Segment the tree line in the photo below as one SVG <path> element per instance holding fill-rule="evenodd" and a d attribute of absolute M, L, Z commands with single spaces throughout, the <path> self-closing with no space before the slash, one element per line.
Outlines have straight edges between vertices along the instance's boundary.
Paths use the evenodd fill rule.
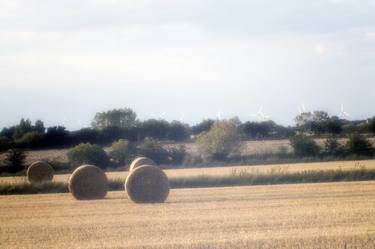
<path fill-rule="evenodd" d="M 33 123 L 28 119 L 22 119 L 19 124 L 4 128 L 0 132 L 0 151 L 4 151 L 11 148 L 26 148 L 31 149 L 54 148 L 68 147 L 82 143 L 90 143 L 102 145 L 110 144 L 119 139 L 126 139 L 132 142 L 143 141 L 146 137 L 161 140 L 168 140 L 178 142 L 187 141 L 204 132 L 208 132 L 217 120 L 211 119 L 206 119 L 194 125 L 190 125 L 179 121 L 173 121 L 169 122 L 162 119 L 155 119 L 139 120 L 136 113 L 131 108 L 121 108 L 97 113 L 93 119 L 91 127 L 87 128 L 83 128 L 75 131 L 68 131 L 64 126 L 55 126 L 46 128 L 40 119 Z M 244 139 L 277 139 L 290 138 L 298 134 L 306 134 L 316 136 L 321 136 L 333 134 L 337 136 L 343 136 L 355 133 L 375 133 L 375 118 L 365 120 L 353 121 L 345 120 L 335 116 L 329 116 L 327 112 L 321 111 L 300 113 L 295 119 L 295 126 L 285 126 L 277 124 L 273 121 L 269 121 L 255 122 L 251 121 L 241 122 L 237 117 L 235 119 L 239 127 L 244 135 Z"/>

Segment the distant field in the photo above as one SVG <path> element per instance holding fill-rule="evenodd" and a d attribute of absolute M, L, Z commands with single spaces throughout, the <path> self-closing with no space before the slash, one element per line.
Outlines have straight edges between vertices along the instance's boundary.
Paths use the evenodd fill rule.
<path fill-rule="evenodd" d="M 289 140 L 286 139 L 282 140 L 271 140 L 249 141 L 245 142 L 242 151 L 242 155 L 257 155 L 270 154 L 279 151 L 281 147 L 285 147 L 287 151 L 292 151 L 292 147 L 290 145 Z M 69 149 L 50 149 L 52 150 L 47 150 L 29 151 L 27 158 L 27 163 L 30 163 L 34 161 L 42 159 L 46 159 L 62 161 L 67 161 L 66 153 Z M 196 152 L 197 150 L 195 143 L 185 143 L 187 151 L 192 152 Z M 324 146 L 324 139 L 315 139 L 320 146 Z M 342 144 L 346 142 L 346 139 L 339 139 Z M 169 144 L 166 146 L 174 146 L 177 144 Z M 369 139 L 374 143 L 375 142 L 374 138 Z M 0 154 L 0 160 L 4 157 Z M 110 148 L 104 148 L 107 150 Z"/>
<path fill-rule="evenodd" d="M 280 172 L 287 173 L 291 173 L 312 170 L 336 170 L 334 169 L 350 170 L 357 169 L 364 166 L 367 169 L 375 169 L 375 160 L 366 160 L 364 161 L 344 161 L 330 162 L 308 163 L 286 164 L 261 165 L 259 166 L 236 166 L 218 167 L 198 168 L 176 169 L 169 169 L 165 170 L 166 174 L 171 178 L 186 178 L 200 176 L 228 176 L 234 173 L 244 172 L 256 174 L 259 173 L 268 173 L 270 174 Z M 122 172 L 106 172 L 109 179 L 120 179 L 125 180 L 128 173 L 126 170 Z M 26 177 L 0 177 L 0 183 L 26 182 Z M 60 182 L 64 182 L 68 180 L 70 174 L 65 174 L 63 175 L 56 175 L 53 180 Z"/>
<path fill-rule="evenodd" d="M 375 248 L 375 182 L 352 182 L 346 183 L 283 185 L 202 189 L 190 189 L 172 190 L 167 203 L 137 205 L 129 202 L 124 192 L 110 192 L 107 199 L 95 201 L 76 201 L 68 194 L 53 194 L 20 196 L 0 196 L 0 248 L 14 249 L 29 248 L 152 248 L 218 249 L 231 248 L 237 249 L 250 248 L 296 248 L 300 249 L 319 248 L 352 248 L 371 249 Z"/>

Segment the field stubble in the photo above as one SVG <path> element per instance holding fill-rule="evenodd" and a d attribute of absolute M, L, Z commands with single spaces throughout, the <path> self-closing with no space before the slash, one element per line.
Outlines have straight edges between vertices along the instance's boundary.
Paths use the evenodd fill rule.
<path fill-rule="evenodd" d="M 0 248 L 165 248 L 215 248 L 219 249 L 230 248 L 375 248 L 375 182 L 350 182 L 344 183 L 306 184 L 199 189 L 186 189 L 172 190 L 167 203 L 136 205 L 127 200 L 124 192 L 110 192 L 107 199 L 94 201 L 75 201 L 69 194 L 57 194 L 20 196 L 0 196 Z"/>

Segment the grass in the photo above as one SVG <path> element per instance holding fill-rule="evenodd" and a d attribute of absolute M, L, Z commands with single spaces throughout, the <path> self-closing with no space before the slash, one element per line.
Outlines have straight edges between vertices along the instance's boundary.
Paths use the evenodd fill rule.
<path fill-rule="evenodd" d="M 309 170 L 293 172 L 289 172 L 282 168 L 272 168 L 267 172 L 260 172 L 256 170 L 241 170 L 233 169 L 229 175 L 220 175 L 214 176 L 206 175 L 202 175 L 186 177 L 169 177 L 171 188 L 189 188 L 212 187 L 235 186 L 262 185 L 280 184 L 301 183 L 335 182 L 344 181 L 360 181 L 375 180 L 375 169 L 368 169 L 361 166 L 356 169 L 346 170 L 339 169 L 331 170 Z M 64 193 L 69 191 L 65 182 L 55 182 L 40 184 L 32 184 L 22 181 L 10 183 L 0 183 L 0 195 L 19 194 L 52 193 Z M 115 191 L 124 189 L 124 179 L 118 178 L 109 178 L 109 190 Z"/>
<path fill-rule="evenodd" d="M 68 194 L 30 195 L 0 196 L 0 240 L 1 248 L 16 249 L 21 248 L 93 248 L 172 249 L 176 248 L 193 249 L 220 249 L 231 248 L 235 249 L 250 248 L 258 249 L 289 248 L 303 249 L 322 248 L 340 249 L 345 248 L 371 249 L 375 247 L 375 182 L 352 182 L 348 183 L 332 183 L 239 187 L 233 188 L 173 189 L 166 203 L 162 204 L 135 204 L 129 201 L 123 192 L 110 192 L 106 199 L 93 201 L 77 201 Z"/>

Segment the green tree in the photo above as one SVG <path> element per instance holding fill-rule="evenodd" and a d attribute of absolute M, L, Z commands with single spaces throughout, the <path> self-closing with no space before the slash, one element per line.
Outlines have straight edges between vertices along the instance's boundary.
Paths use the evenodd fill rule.
<path fill-rule="evenodd" d="M 344 150 L 343 146 L 339 143 L 338 139 L 334 136 L 330 136 L 332 137 L 327 138 L 324 143 L 325 147 L 325 153 L 328 155 L 337 157 L 338 156 L 343 156 L 344 154 Z"/>
<path fill-rule="evenodd" d="M 186 140 L 189 136 L 189 131 L 188 126 L 178 121 L 172 121 L 169 126 L 168 132 L 167 134 L 167 138 L 171 140 L 177 141 L 181 141 Z"/>
<path fill-rule="evenodd" d="M 129 141 L 125 139 L 121 139 L 113 143 L 110 149 L 109 156 L 116 164 L 123 165 L 130 161 L 134 155 L 135 153 L 135 148 L 131 145 Z"/>
<path fill-rule="evenodd" d="M 294 150 L 294 154 L 298 157 L 314 157 L 318 155 L 319 155 L 320 149 L 318 145 L 316 143 L 311 137 L 305 135 L 299 134 L 297 135 L 296 135 L 290 139 L 291 146 L 292 146 Z"/>
<path fill-rule="evenodd" d="M 33 131 L 34 132 L 29 132 L 25 133 L 22 137 L 16 140 L 15 143 L 18 147 L 27 148 L 36 148 L 41 146 L 43 141 L 43 135 L 37 132 Z"/>
<path fill-rule="evenodd" d="M 32 124 L 30 120 L 28 119 L 21 119 L 20 124 L 16 126 L 13 135 L 13 139 L 18 139 L 22 137 L 25 133 L 30 132 L 33 130 Z"/>
<path fill-rule="evenodd" d="M 369 131 L 374 134 L 375 134 L 375 117 L 373 117 L 373 118 L 369 120 Z"/>
<path fill-rule="evenodd" d="M 92 126 L 97 129 L 103 129 L 109 127 L 127 128 L 134 127 L 136 124 L 136 119 L 137 115 L 136 114 L 132 109 L 128 108 L 124 108 L 120 109 L 115 109 L 104 112 L 100 112 L 96 114 L 92 123 Z"/>
<path fill-rule="evenodd" d="M 8 138 L 4 136 L 0 136 L 0 152 L 7 150 L 11 147 L 12 141 Z"/>
<path fill-rule="evenodd" d="M 75 168 L 83 164 L 91 164 L 99 167 L 104 169 L 105 168 L 109 165 L 109 159 L 105 151 L 99 146 L 94 144 L 86 143 L 82 143 L 70 149 L 67 153 L 68 160 L 72 168 Z"/>
<path fill-rule="evenodd" d="M 45 128 L 44 124 L 41 120 L 37 120 L 35 123 L 33 130 L 38 133 L 43 134 L 45 133 Z"/>
<path fill-rule="evenodd" d="M 19 149 L 10 149 L 5 155 L 5 160 L 6 164 L 9 168 L 9 172 L 12 173 L 16 173 L 25 169 L 25 164 L 26 154 L 23 150 Z"/>
<path fill-rule="evenodd" d="M 225 120 L 221 121 L 217 121 L 208 132 L 201 133 L 197 139 L 198 150 L 199 149 L 205 157 L 214 159 L 215 160 L 226 160 L 230 154 L 238 152 L 242 144 L 242 140 L 243 136 L 239 128 L 239 123 L 235 120 Z"/>
<path fill-rule="evenodd" d="M 373 156 L 374 154 L 374 149 L 372 146 L 371 142 L 362 135 L 357 133 L 355 134 L 350 135 L 349 139 L 347 143 L 348 152 L 355 155 L 364 156 Z"/>
<path fill-rule="evenodd" d="M 138 151 L 138 154 L 149 158 L 159 164 L 168 162 L 168 152 L 167 150 L 163 148 L 162 144 L 157 140 L 152 138 L 145 138 L 143 142 L 137 147 Z"/>
<path fill-rule="evenodd" d="M 149 119 L 140 123 L 140 138 L 145 138 L 147 137 L 159 139 L 166 139 L 170 127 L 168 122 L 164 120 L 153 119 Z"/>
<path fill-rule="evenodd" d="M 211 129 L 211 128 L 215 122 L 214 120 L 210 119 L 206 119 L 191 127 L 193 135 L 197 135 L 203 132 L 205 132 Z"/>

